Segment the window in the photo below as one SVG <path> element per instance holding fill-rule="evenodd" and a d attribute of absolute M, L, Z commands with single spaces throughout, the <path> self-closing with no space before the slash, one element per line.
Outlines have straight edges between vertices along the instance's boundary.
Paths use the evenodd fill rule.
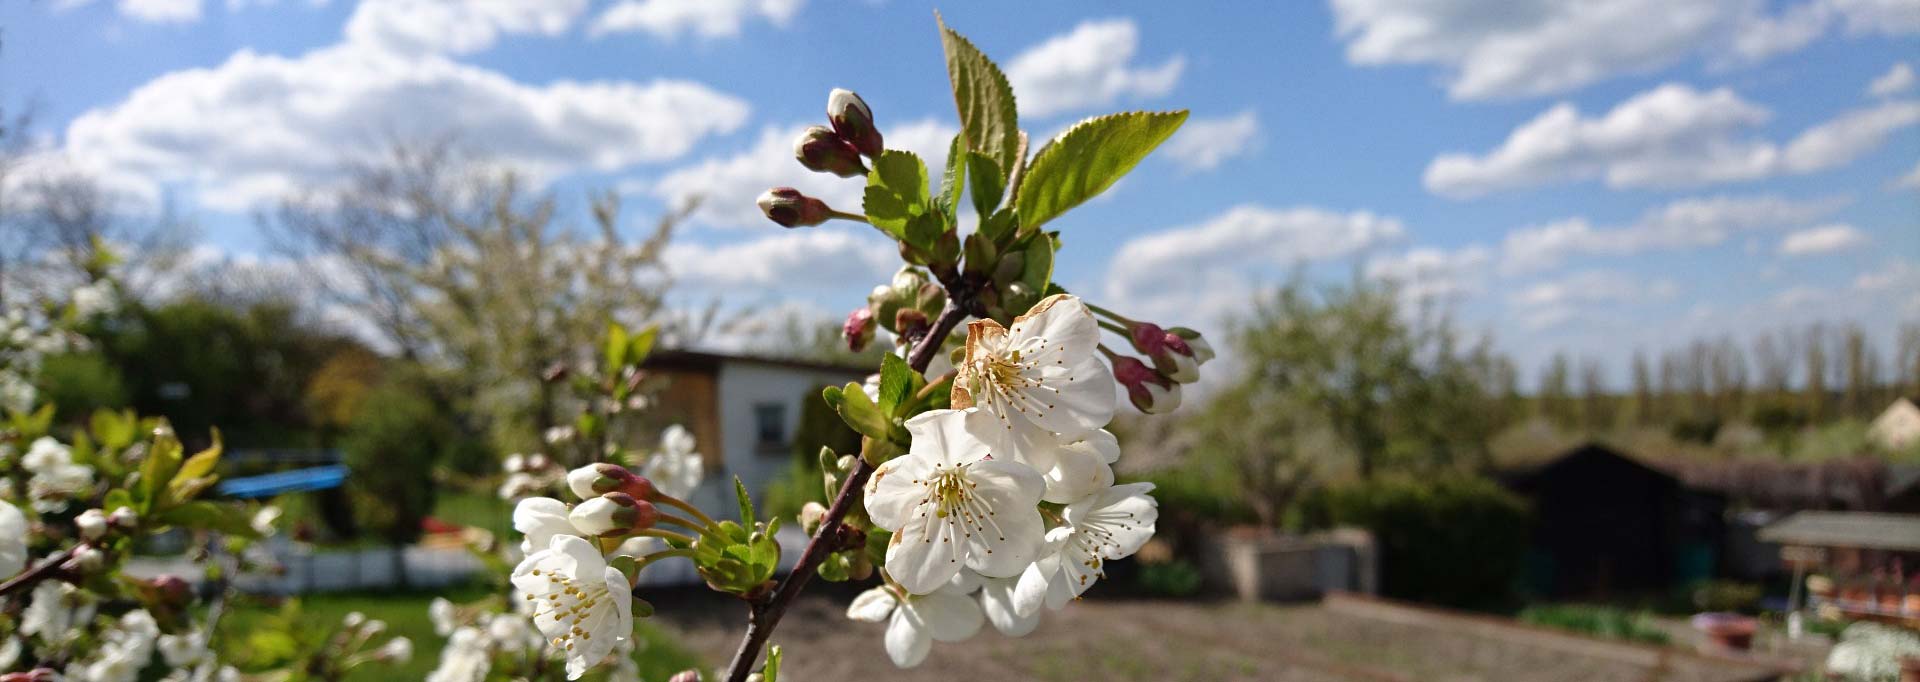
<path fill-rule="evenodd" d="M 786 421 L 786 405 L 782 403 L 771 402 L 754 404 L 753 410 L 756 426 L 756 448 L 762 452 L 784 452 L 787 446 Z"/>

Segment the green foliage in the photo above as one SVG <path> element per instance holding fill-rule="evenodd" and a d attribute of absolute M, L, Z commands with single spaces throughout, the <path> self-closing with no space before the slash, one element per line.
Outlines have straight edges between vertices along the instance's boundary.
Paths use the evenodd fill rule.
<path fill-rule="evenodd" d="M 390 543 L 408 543 L 420 537 L 422 520 L 434 509 L 439 486 L 434 477 L 435 468 L 464 445 L 464 439 L 449 417 L 420 395 L 418 387 L 403 379 L 392 379 L 372 391 L 363 402 L 342 442 L 349 470 L 348 489 L 355 502 L 356 521 Z"/>
<path fill-rule="evenodd" d="M 1259 518 L 1247 496 L 1234 493 L 1240 489 L 1236 476 L 1218 460 L 1201 457 L 1189 457 L 1178 467 L 1151 472 L 1138 479 L 1155 484 L 1153 495 L 1160 503 L 1162 514 L 1189 515 L 1196 519 L 1226 526 L 1256 523 Z"/>
<path fill-rule="evenodd" d="M 1020 159 L 1021 145 L 1014 94 L 1005 76 L 995 64 L 965 38 L 941 22 L 939 23 L 946 63 L 967 148 L 991 160 L 994 171 L 1010 174 Z M 976 177 L 975 206 L 983 203 L 982 185 Z M 1004 180 L 983 187 L 1004 186 Z M 998 196 L 994 195 L 993 205 L 998 205 Z"/>
<path fill-rule="evenodd" d="M 1764 594 L 1764 587 L 1758 584 L 1731 580 L 1705 580 L 1690 586 L 1690 604 L 1699 611 L 1756 613 L 1760 601 Z"/>
<path fill-rule="evenodd" d="M 1653 616 L 1645 612 L 1633 611 L 1611 606 L 1570 604 L 1531 606 L 1521 611 L 1516 618 L 1522 622 L 1576 632 L 1603 638 L 1658 645 L 1670 643 L 1670 636 L 1651 622 Z"/>
<path fill-rule="evenodd" d="M 873 162 L 864 196 L 863 207 L 869 221 L 876 227 L 898 239 L 924 250 L 931 250 L 944 225 L 933 213 L 929 192 L 927 172 L 924 163 L 913 153 L 896 150 L 888 150 Z"/>
<path fill-rule="evenodd" d="M 769 518 L 793 518 L 808 501 L 825 504 L 827 500 L 822 484 L 822 472 L 805 458 L 796 457 L 791 459 L 788 467 L 769 482 L 762 495 L 762 506 Z"/>
<path fill-rule="evenodd" d="M 1203 576 L 1197 567 L 1186 561 L 1177 559 L 1172 561 L 1141 565 L 1136 578 L 1141 590 L 1155 596 L 1183 598 L 1193 596 L 1199 592 L 1203 584 Z"/>
<path fill-rule="evenodd" d="M 1372 531 L 1381 552 L 1382 590 L 1389 597 L 1460 607 L 1483 608 L 1500 606 L 1513 596 L 1529 539 L 1530 514 L 1524 501 L 1489 480 L 1459 476 L 1442 476 L 1425 478 L 1393 477 L 1329 486 L 1301 500 L 1303 519 L 1312 527 L 1355 526 Z"/>
<path fill-rule="evenodd" d="M 129 391 L 120 369 L 101 353 L 87 352 L 49 356 L 43 362 L 37 382 L 40 400 L 55 406 L 57 414 L 80 415 L 90 414 L 98 409 L 118 409 L 129 405 Z"/>
<path fill-rule="evenodd" d="M 692 559 L 699 574 L 715 590 L 744 596 L 759 590 L 772 579 L 782 550 L 773 538 L 780 521 L 776 518 L 765 524 L 749 522 L 754 528 L 732 521 L 720 521 L 710 534 L 702 534 L 693 544 L 694 553 Z M 751 501 L 742 501 L 742 512 L 751 519 Z"/>
<path fill-rule="evenodd" d="M 1070 209 L 1096 196 L 1115 183 L 1179 128 L 1188 115 L 1185 111 L 1171 112 L 1129 112 L 1088 119 L 1077 124 L 1038 151 L 1015 192 L 1017 210 L 1023 231 L 1032 231 Z"/>

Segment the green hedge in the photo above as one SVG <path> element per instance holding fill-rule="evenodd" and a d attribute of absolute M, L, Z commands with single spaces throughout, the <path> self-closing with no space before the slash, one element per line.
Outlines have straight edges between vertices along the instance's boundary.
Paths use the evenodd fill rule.
<path fill-rule="evenodd" d="M 1301 502 L 1301 518 L 1311 527 L 1356 526 L 1372 531 L 1380 548 L 1381 590 L 1388 597 L 1467 608 L 1501 608 L 1513 605 L 1524 553 L 1529 541 L 1530 514 L 1525 501 L 1486 479 L 1453 476 L 1427 479 L 1390 478 L 1328 486 L 1305 496 Z"/>

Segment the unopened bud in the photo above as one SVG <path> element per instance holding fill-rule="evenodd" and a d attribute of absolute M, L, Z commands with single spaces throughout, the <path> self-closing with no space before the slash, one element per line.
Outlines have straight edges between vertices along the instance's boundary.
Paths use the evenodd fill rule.
<path fill-rule="evenodd" d="M 85 575 L 95 573 L 104 566 L 105 556 L 102 551 L 90 545 L 82 544 L 75 547 L 66 561 L 62 566 L 64 570 Z"/>
<path fill-rule="evenodd" d="M 798 519 L 804 532 L 810 536 L 814 535 L 827 516 L 829 511 L 825 506 L 815 501 L 810 501 L 804 504 L 798 515 Z"/>
<path fill-rule="evenodd" d="M 403 665 L 411 661 L 413 653 L 413 646 L 411 640 L 406 637 L 394 637 L 381 646 L 375 653 L 376 659 Z"/>
<path fill-rule="evenodd" d="M 904 308 L 897 310 L 894 321 L 894 329 L 901 338 L 916 342 L 920 338 L 925 336 L 931 330 L 931 324 L 926 313 L 914 308 Z"/>
<path fill-rule="evenodd" d="M 795 142 L 795 156 L 802 165 L 812 171 L 831 173 L 841 177 L 855 177 L 867 175 L 867 170 L 860 158 L 860 150 L 830 129 L 822 126 L 814 126 L 807 129 Z"/>
<path fill-rule="evenodd" d="M 1161 328 L 1151 323 L 1139 322 L 1128 323 L 1127 330 L 1128 338 L 1135 350 L 1148 357 L 1154 357 L 1164 349 L 1166 332 Z"/>
<path fill-rule="evenodd" d="M 784 227 L 790 228 L 815 226 L 823 223 L 831 217 L 831 210 L 822 200 L 804 195 L 796 189 L 789 187 L 777 187 L 768 190 L 760 196 L 757 202 L 764 214 L 772 221 Z"/>
<path fill-rule="evenodd" d="M 154 578 L 149 582 L 154 592 L 164 604 L 175 606 L 184 606 L 191 596 L 192 586 L 178 575 L 165 574 Z"/>
<path fill-rule="evenodd" d="M 640 500 L 651 500 L 656 494 L 651 481 L 622 466 L 609 463 L 595 463 L 570 471 L 567 477 L 569 489 L 582 500 L 590 500 L 604 494 L 618 492 Z"/>
<path fill-rule="evenodd" d="M 74 523 L 81 538 L 89 541 L 98 539 L 104 536 L 109 527 L 109 522 L 106 514 L 97 508 L 87 510 L 75 517 Z"/>
<path fill-rule="evenodd" d="M 54 682 L 63 678 L 58 672 L 49 668 L 39 668 L 28 671 L 7 673 L 0 676 L 0 682 Z"/>
<path fill-rule="evenodd" d="M 569 522 L 583 533 L 595 536 L 618 536 L 635 529 L 651 528 L 657 521 L 659 514 L 652 504 L 635 498 L 625 493 L 614 492 L 590 499 L 574 507 L 568 517 Z"/>
<path fill-rule="evenodd" d="M 136 528 L 139 521 L 138 513 L 128 507 L 122 506 L 115 509 L 106 516 L 109 524 L 116 528 L 127 530 Z"/>
<path fill-rule="evenodd" d="M 872 112 L 868 106 L 857 94 L 847 90 L 835 88 L 830 94 L 827 111 L 833 129 L 839 136 L 852 144 L 860 153 L 870 157 L 878 157 L 884 150 L 883 137 L 874 124 Z"/>
<path fill-rule="evenodd" d="M 872 341 L 876 334 L 877 324 L 870 306 L 863 306 L 851 312 L 843 325 L 842 332 L 849 351 L 857 353 L 865 349 Z"/>
<path fill-rule="evenodd" d="M 1217 356 L 1215 351 L 1199 332 L 1190 328 L 1182 327 L 1175 327 L 1168 330 L 1168 333 L 1181 338 L 1185 343 L 1198 363 L 1204 364 Z"/>
<path fill-rule="evenodd" d="M 680 672 L 670 677 L 667 682 L 702 682 L 702 677 L 699 671 L 693 669 L 689 669 Z"/>
<path fill-rule="evenodd" d="M 1181 401 L 1181 388 L 1179 383 L 1163 375 L 1135 357 L 1119 357 L 1113 361 L 1114 378 L 1126 388 L 1130 400 L 1137 409 L 1149 414 L 1160 414 L 1169 412 L 1178 407 Z"/>
<path fill-rule="evenodd" d="M 1198 381 L 1200 377 L 1199 367 L 1200 363 L 1194 352 L 1184 339 L 1168 331 L 1163 337 L 1163 352 L 1154 357 L 1156 367 L 1163 373 L 1181 383 L 1192 383 Z"/>

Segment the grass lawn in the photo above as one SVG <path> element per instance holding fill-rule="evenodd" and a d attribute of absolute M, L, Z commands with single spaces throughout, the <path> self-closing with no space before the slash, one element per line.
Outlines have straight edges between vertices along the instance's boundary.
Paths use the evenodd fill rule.
<path fill-rule="evenodd" d="M 313 627 L 332 626 L 349 612 L 358 611 L 370 618 L 386 621 L 390 633 L 410 638 L 416 647 L 413 660 L 404 667 L 366 665 L 346 677 L 352 682 L 373 682 L 385 680 L 420 680 L 437 665 L 444 639 L 436 635 L 427 616 L 427 606 L 436 595 L 461 604 L 489 597 L 487 588 L 475 586 L 435 592 L 404 592 L 348 593 L 307 595 L 299 599 L 299 621 Z M 274 631 L 269 626 L 279 606 L 251 600 L 240 604 L 220 622 L 222 646 L 241 656 L 271 656 L 272 650 L 282 646 L 271 636 L 258 633 Z M 649 623 L 636 621 L 636 635 L 643 643 L 636 655 L 643 680 L 664 680 L 676 672 L 693 667 L 705 668 L 706 663 Z"/>

